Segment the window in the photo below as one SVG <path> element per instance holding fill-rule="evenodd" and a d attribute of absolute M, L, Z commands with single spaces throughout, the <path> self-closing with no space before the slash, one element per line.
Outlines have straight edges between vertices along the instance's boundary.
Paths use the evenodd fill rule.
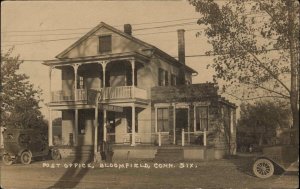
<path fill-rule="evenodd" d="M 205 130 L 203 129 L 208 130 L 208 106 L 198 106 L 200 107 L 196 107 L 196 131 L 202 131 Z"/>
<path fill-rule="evenodd" d="M 107 35 L 109 36 L 100 36 L 99 39 L 99 51 L 100 53 L 104 53 L 111 52 L 112 50 L 112 42 L 111 35 Z"/>
<path fill-rule="evenodd" d="M 158 74 L 158 85 L 160 86 L 164 86 L 164 70 L 160 68 L 159 67 Z"/>
<path fill-rule="evenodd" d="M 176 75 L 172 74 L 171 75 L 171 86 L 176 86 L 176 79 L 177 81 Z"/>
<path fill-rule="evenodd" d="M 165 86 L 168 86 L 169 84 L 169 78 L 168 73 L 169 72 L 165 71 Z"/>
<path fill-rule="evenodd" d="M 84 77 L 79 76 L 78 78 L 77 76 L 77 89 L 84 89 L 85 87 L 85 81 Z"/>
<path fill-rule="evenodd" d="M 164 132 L 169 132 L 170 128 L 169 130 L 169 109 L 167 108 L 158 108 L 157 111 L 157 131 Z"/>
<path fill-rule="evenodd" d="M 168 86 L 169 84 L 169 75 L 168 71 L 164 70 L 160 68 L 159 67 L 158 74 L 158 85 L 161 86 Z"/>

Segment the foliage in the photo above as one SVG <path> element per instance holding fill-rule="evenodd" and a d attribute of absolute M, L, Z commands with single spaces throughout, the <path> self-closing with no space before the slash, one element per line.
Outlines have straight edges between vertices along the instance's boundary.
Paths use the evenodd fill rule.
<path fill-rule="evenodd" d="M 241 104 L 241 117 L 238 123 L 237 129 L 239 134 L 247 136 L 252 136 L 256 140 L 255 144 L 272 144 L 272 140 L 273 140 L 277 137 L 276 132 L 279 130 L 284 130 L 290 128 L 291 124 L 291 116 L 290 109 L 285 103 L 276 101 L 272 101 L 268 100 L 269 101 L 258 101 L 254 104 L 246 103 Z"/>
<path fill-rule="evenodd" d="M 1 80 L 2 84 L 1 93 L 1 118 L 2 124 L 6 127 L 14 127 L 29 128 L 42 127 L 46 130 L 46 124 L 40 111 L 39 102 L 41 102 L 40 96 L 41 94 L 41 90 L 34 89 L 34 86 L 28 81 L 29 77 L 25 74 L 19 73 L 21 64 L 23 63 L 18 56 L 12 57 L 12 49 L 11 49 L 5 53 L 1 53 Z"/>
<path fill-rule="evenodd" d="M 203 0 L 188 0 L 195 7 L 197 12 L 201 13 L 202 17 L 198 20 L 198 24 L 207 26 L 204 32 L 208 38 L 208 42 L 212 45 L 213 50 L 206 53 L 209 55 L 215 55 L 214 62 L 212 66 L 216 72 L 214 80 L 220 79 L 226 81 L 227 84 L 223 87 L 223 92 L 232 91 L 229 94 L 241 100 L 247 100 L 263 98 L 278 99 L 284 99 L 289 101 L 293 118 L 293 126 L 299 130 L 299 87 L 297 84 L 299 80 L 299 3 L 294 0 L 239 0 L 223 1 Z M 201 35 L 200 31 L 197 35 Z"/>

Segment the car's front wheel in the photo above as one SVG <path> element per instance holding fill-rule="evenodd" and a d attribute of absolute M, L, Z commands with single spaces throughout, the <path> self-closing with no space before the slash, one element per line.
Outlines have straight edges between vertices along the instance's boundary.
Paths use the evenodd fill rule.
<path fill-rule="evenodd" d="M 26 151 L 22 152 L 20 159 L 22 164 L 26 164 L 26 165 L 31 163 L 32 156 L 30 152 Z"/>
<path fill-rule="evenodd" d="M 273 163 L 270 160 L 263 158 L 256 160 L 253 165 L 253 171 L 254 175 L 260 178 L 267 178 L 271 177 L 274 173 L 274 167 Z"/>

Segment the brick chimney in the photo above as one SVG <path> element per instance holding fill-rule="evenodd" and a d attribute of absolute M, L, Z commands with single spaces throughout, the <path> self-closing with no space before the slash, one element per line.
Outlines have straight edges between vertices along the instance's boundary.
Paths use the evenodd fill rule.
<path fill-rule="evenodd" d="M 124 24 L 124 33 L 129 34 L 127 35 L 132 35 L 132 26 L 129 24 Z"/>
<path fill-rule="evenodd" d="M 185 64 L 185 43 L 184 34 L 185 30 L 183 29 L 179 29 L 178 31 L 177 29 L 178 37 L 178 59 L 180 63 Z"/>

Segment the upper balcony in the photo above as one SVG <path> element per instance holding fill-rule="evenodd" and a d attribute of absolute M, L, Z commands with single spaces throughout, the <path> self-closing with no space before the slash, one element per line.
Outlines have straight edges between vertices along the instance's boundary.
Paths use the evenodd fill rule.
<path fill-rule="evenodd" d="M 98 60 L 77 62 L 75 63 L 66 61 L 65 64 L 62 64 L 51 66 L 49 72 L 50 80 L 49 91 L 51 91 L 50 96 L 50 105 L 64 104 L 87 104 L 91 105 L 97 102 L 114 103 L 123 103 L 140 101 L 142 103 L 147 103 L 150 96 L 147 91 L 150 91 L 149 84 L 150 75 L 148 74 L 147 69 L 144 69 L 146 62 L 142 58 L 131 55 L 126 56 L 121 56 L 110 58 L 107 60 Z M 61 91 L 52 91 L 51 88 L 51 75 L 53 70 L 58 70 L 61 74 Z"/>
<path fill-rule="evenodd" d="M 121 100 L 140 99 L 145 100 L 149 99 L 148 96 L 147 91 L 143 89 L 138 88 L 134 86 L 119 86 L 117 87 L 108 87 L 90 90 L 82 89 L 77 89 L 76 92 L 72 92 L 68 95 L 65 91 L 59 90 L 61 91 L 53 91 L 51 94 L 51 101 L 50 103 L 83 103 L 88 103 L 95 102 L 96 97 L 98 101 L 113 100 Z"/>

